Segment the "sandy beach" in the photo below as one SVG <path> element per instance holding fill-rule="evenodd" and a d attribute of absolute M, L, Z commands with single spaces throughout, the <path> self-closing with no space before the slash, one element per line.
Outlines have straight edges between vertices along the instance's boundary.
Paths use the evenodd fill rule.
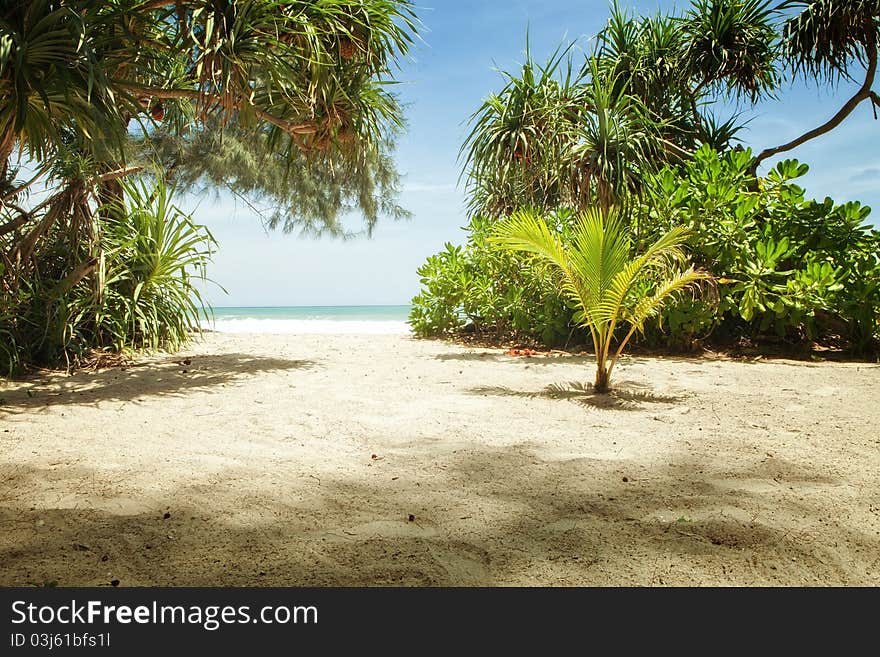
<path fill-rule="evenodd" d="M 568 355 L 517 357 L 498 351 L 390 335 L 210 335 L 183 354 L 155 356 L 134 367 L 2 384 L 0 397 L 0 584 L 5 585 L 371 585 L 880 585 L 880 366 L 874 364 L 625 357 L 615 374 L 618 390 L 612 398 L 593 397 L 582 388 L 594 373 L 591 358 Z"/>

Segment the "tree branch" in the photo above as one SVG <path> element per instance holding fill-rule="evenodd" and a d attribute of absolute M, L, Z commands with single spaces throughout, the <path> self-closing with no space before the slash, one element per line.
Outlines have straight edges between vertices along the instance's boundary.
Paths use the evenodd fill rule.
<path fill-rule="evenodd" d="M 2 236 L 15 230 L 16 230 L 27 223 L 31 217 L 20 208 L 16 208 L 20 213 L 19 217 L 10 221 L 3 225 L 0 225 L 0 236 Z"/>
<path fill-rule="evenodd" d="M 56 285 L 49 294 L 50 298 L 58 299 L 78 284 L 78 283 L 95 270 L 98 264 L 98 259 L 94 257 L 81 264 Z"/>
<path fill-rule="evenodd" d="M 751 169 L 754 174 L 761 162 L 779 153 L 791 150 L 810 140 L 827 133 L 842 123 L 855 109 L 863 101 L 870 98 L 876 103 L 876 95 L 872 90 L 876 72 L 878 55 L 876 44 L 872 44 L 866 48 L 868 59 L 865 80 L 859 89 L 843 106 L 833 117 L 823 124 L 807 132 L 788 143 L 772 148 L 765 149 L 753 160 Z"/>
<path fill-rule="evenodd" d="M 136 166 L 138 167 L 124 168 L 105 173 L 95 177 L 95 182 L 100 183 L 109 182 L 129 175 L 133 175 L 141 172 L 146 168 L 142 166 Z"/>
<path fill-rule="evenodd" d="M 148 11 L 177 5 L 180 1 L 170 0 L 150 0 L 136 7 L 137 10 L 144 11 Z"/>
<path fill-rule="evenodd" d="M 123 89 L 139 96 L 150 96 L 161 99 L 185 99 L 203 102 L 207 101 L 228 109 L 239 109 L 238 105 L 230 101 L 220 94 L 204 93 L 197 90 L 183 89 L 168 89 L 127 85 L 122 85 Z M 313 124 L 298 124 L 281 119 L 265 111 L 252 106 L 252 110 L 259 119 L 277 127 L 292 137 L 294 141 L 301 150 L 306 150 L 301 136 L 313 134 L 318 130 Z"/>
<path fill-rule="evenodd" d="M 30 180 L 23 184 L 21 186 L 10 191 L 0 200 L 0 205 L 4 204 L 9 200 L 15 196 L 26 190 L 32 185 L 52 167 L 48 165 L 39 170 Z"/>

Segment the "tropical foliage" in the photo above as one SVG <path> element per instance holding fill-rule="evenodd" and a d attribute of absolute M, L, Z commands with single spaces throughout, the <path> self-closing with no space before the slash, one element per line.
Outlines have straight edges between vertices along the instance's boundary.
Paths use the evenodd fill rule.
<path fill-rule="evenodd" d="M 64 224 L 48 231 L 44 239 L 29 241 L 34 245 L 23 267 L 0 266 L 0 334 L 0 373 L 9 374 L 30 363 L 66 363 L 70 368 L 92 358 L 96 351 L 118 352 L 133 349 L 178 348 L 192 333 L 200 330 L 200 318 L 207 318 L 195 279 L 205 279 L 205 271 L 214 243 L 210 233 L 173 204 L 173 191 L 161 183 L 149 184 L 145 181 L 125 183 L 122 205 L 110 214 L 90 211 L 97 202 L 98 187 L 94 180 L 69 180 L 40 217 L 43 226 L 51 219 Z M 0 248 L 20 241 L 2 236 Z"/>
<path fill-rule="evenodd" d="M 506 338 L 528 339 L 546 344 L 564 346 L 573 338 L 580 340 L 582 335 L 574 335 L 576 328 L 572 322 L 574 311 L 560 294 L 544 266 L 520 254 L 495 248 L 488 242 L 494 222 L 475 216 L 468 225 L 466 242 L 462 247 L 447 243 L 442 251 L 430 257 L 418 270 L 423 290 L 412 300 L 410 323 L 416 335 L 427 336 L 454 335 L 465 330 L 499 340 Z M 574 220 L 571 211 L 549 214 L 544 220 L 559 234 L 568 235 Z"/>
<path fill-rule="evenodd" d="M 595 50 L 579 68 L 571 61 L 571 48 L 556 51 L 543 66 L 535 62 L 527 46 L 525 62 L 519 73 L 501 72 L 505 82 L 500 92 L 490 95 L 472 117 L 472 129 L 462 148 L 471 213 L 498 217 L 526 205 L 548 210 L 564 206 L 582 209 L 596 203 L 604 208 L 624 202 L 629 194 L 639 189 L 642 176 L 667 163 L 681 162 L 703 143 L 727 149 L 740 129 L 735 117 L 721 122 L 704 109 L 713 90 L 754 102 L 774 91 L 778 83 L 774 13 L 765 2 L 750 0 L 740 3 L 700 0 L 683 16 L 659 15 L 644 18 L 633 16 L 613 4 L 607 26 L 599 33 Z"/>
<path fill-rule="evenodd" d="M 593 390 L 602 393 L 607 392 L 614 367 L 623 350 L 636 331 L 643 330 L 646 320 L 656 316 L 666 303 L 678 293 L 709 277 L 706 273 L 685 267 L 686 258 L 683 246 L 688 235 L 685 229 L 675 226 L 634 256 L 631 236 L 625 220 L 617 208 L 589 210 L 578 216 L 568 240 L 563 241 L 538 214 L 530 211 L 517 212 L 494 228 L 492 241 L 501 248 L 529 253 L 550 264 L 555 277 L 557 289 L 576 309 L 575 322 L 589 331 L 593 344 L 597 368 Z M 615 343 L 618 326 L 624 325 L 623 337 Z"/>
<path fill-rule="evenodd" d="M 199 301 L 189 279 L 204 263 L 210 237 L 172 204 L 164 179 L 184 190 L 219 185 L 263 208 L 267 226 L 313 233 L 343 234 L 340 217 L 351 210 L 361 211 L 368 232 L 382 215 L 398 218 L 408 214 L 397 204 L 398 177 L 390 154 L 403 123 L 402 112 L 391 89 L 393 67 L 415 38 L 417 22 L 409 0 L 111 0 L 6 0 L 0 3 L 0 305 L 0 344 L 7 372 L 21 364 L 79 357 L 85 346 L 174 347 L 195 325 Z M 149 177 L 151 181 L 132 186 L 131 176 Z"/>
<path fill-rule="evenodd" d="M 751 170 L 755 171 L 760 163 L 780 153 L 792 150 L 806 142 L 827 133 L 839 125 L 864 101 L 870 101 L 875 110 L 880 104 L 880 98 L 873 89 L 878 61 L 878 37 L 880 33 L 880 4 L 875 0 L 787 0 L 780 5 L 780 10 L 798 12 L 784 23 L 782 31 L 782 54 L 784 63 L 797 75 L 834 85 L 841 80 L 857 80 L 856 70 L 863 69 L 860 87 L 829 120 L 784 144 L 761 151 L 754 159 Z"/>
<path fill-rule="evenodd" d="M 665 168 L 645 178 L 643 196 L 632 204 L 633 253 L 637 253 L 672 227 L 683 226 L 689 230 L 688 246 L 694 265 L 715 275 L 713 284 L 703 284 L 701 295 L 681 295 L 645 323 L 645 334 L 634 338 L 667 348 L 690 348 L 709 343 L 722 344 L 784 342 L 794 345 L 817 341 L 866 354 L 876 349 L 880 338 L 880 232 L 867 223 L 871 209 L 855 202 L 838 205 L 829 198 L 810 201 L 796 181 L 807 172 L 808 166 L 790 159 L 782 162 L 757 182 L 749 173 L 751 154 L 747 151 L 730 151 L 722 155 L 703 146 L 686 165 Z M 476 218 L 469 228 L 469 238 L 463 247 L 452 247 L 429 259 L 421 270 L 423 289 L 413 302 L 413 327 L 418 335 L 458 333 L 467 322 L 488 336 L 530 338 L 552 345 L 585 337 L 576 328 L 567 300 L 534 264 L 505 253 L 507 267 L 491 266 L 493 252 L 485 238 L 494 222 Z M 571 212 L 560 212 L 549 216 L 553 232 L 568 241 L 572 228 Z M 509 303 L 497 303 L 501 289 Z M 496 296 L 476 293 L 483 288 Z"/>
<path fill-rule="evenodd" d="M 6 160 L 17 142 L 35 159 L 44 160 L 57 146 L 65 128 L 86 137 L 85 145 L 93 149 L 107 148 L 103 127 L 122 136 L 130 119 L 184 128 L 216 115 L 255 131 L 264 130 L 270 135 L 279 155 L 327 148 L 333 143 L 359 140 L 376 144 L 387 125 L 401 122 L 395 98 L 387 91 L 386 75 L 394 60 L 410 45 L 415 20 L 409 3 L 374 0 L 324 2 L 221 0 L 74 2 L 9 0 L 3 3 L 0 39 L 0 84 L 7 99 L 0 113 L 0 160 Z"/>
<path fill-rule="evenodd" d="M 88 321 L 93 323 L 87 328 L 94 334 L 81 343 L 106 345 L 119 350 L 130 348 L 156 349 L 163 347 L 174 350 L 186 342 L 190 333 L 200 330 L 200 320 L 208 317 L 196 280 L 207 280 L 206 268 L 215 244 L 207 228 L 198 224 L 173 202 L 174 190 L 162 184 L 153 186 L 142 180 L 125 183 L 123 206 L 100 225 L 100 243 L 103 251 L 95 286 L 84 285 L 77 300 L 77 323 Z"/>
<path fill-rule="evenodd" d="M 131 160 L 158 168 L 178 191 L 203 195 L 225 191 L 240 199 L 259 215 L 267 228 L 318 236 L 347 237 L 353 231 L 342 223 L 343 216 L 350 212 L 362 214 L 364 232 L 370 234 L 380 218 L 404 219 L 411 215 L 397 201 L 400 179 L 392 157 L 394 133 L 390 131 L 380 148 L 300 153 L 283 160 L 273 153 L 270 135 L 263 133 L 255 135 L 235 125 L 213 129 L 214 118 L 205 129 L 178 135 L 157 130 L 136 143 Z"/>
<path fill-rule="evenodd" d="M 516 327 L 520 336 L 558 338 L 573 327 L 569 296 L 558 294 L 529 262 L 514 258 L 506 268 L 485 268 L 495 279 L 483 286 L 526 301 L 517 308 L 483 301 L 472 289 L 482 273 L 471 264 L 487 260 L 489 249 L 480 237 L 492 225 L 530 208 L 553 220 L 560 235 L 575 228 L 571 217 L 592 209 L 622 208 L 631 219 L 634 257 L 675 225 L 686 226 L 695 264 L 717 277 L 699 296 L 682 295 L 645 323 L 644 339 L 660 345 L 692 347 L 709 339 L 725 344 L 741 341 L 830 342 L 864 353 L 878 347 L 879 234 L 867 224 L 870 209 L 857 203 L 808 200 L 796 181 L 808 168 L 792 159 L 777 163 L 762 177 L 757 168 L 769 160 L 835 128 L 864 101 L 880 105 L 874 89 L 880 4 L 861 0 L 765 1 L 694 0 L 683 13 L 636 16 L 612 4 L 608 22 L 580 66 L 574 61 L 574 48 L 560 49 L 541 66 L 528 51 L 521 71 L 503 73 L 502 90 L 489 96 L 471 117 L 471 130 L 461 150 L 471 218 L 467 243 L 430 259 L 420 271 L 425 288 L 414 301 L 413 326 L 419 335 L 473 328 Z M 736 100 L 742 108 L 763 99 L 780 98 L 786 76 L 801 77 L 832 86 L 843 80 L 861 84 L 830 120 L 785 144 L 755 152 L 742 147 L 742 115 L 718 119 L 713 109 L 724 99 Z M 511 322 L 515 312 L 527 322 Z"/>
<path fill-rule="evenodd" d="M 755 186 L 749 172 L 751 153 L 732 151 L 722 156 L 704 147 L 683 167 L 665 169 L 648 179 L 638 224 L 645 240 L 675 224 L 690 228 L 694 261 L 718 276 L 718 299 L 671 307 L 665 316 L 666 335 L 654 339 L 682 344 L 712 335 L 726 342 L 746 337 L 752 340 L 780 338 L 793 342 L 820 339 L 847 343 L 862 353 L 874 347 L 880 328 L 880 231 L 865 223 L 871 209 L 854 202 L 837 205 L 828 197 L 822 201 L 807 200 L 795 181 L 807 173 L 808 166 L 791 159 L 780 162 Z"/>

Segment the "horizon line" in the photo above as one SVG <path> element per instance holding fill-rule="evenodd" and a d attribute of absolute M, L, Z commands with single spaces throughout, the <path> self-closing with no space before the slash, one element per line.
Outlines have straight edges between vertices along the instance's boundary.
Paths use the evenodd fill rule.
<path fill-rule="evenodd" d="M 265 305 L 217 305 L 209 304 L 213 308 L 290 308 L 294 307 L 299 308 L 321 308 L 344 307 L 378 307 L 401 306 L 410 306 L 413 304 L 407 303 L 396 303 L 392 304 L 305 304 Z"/>

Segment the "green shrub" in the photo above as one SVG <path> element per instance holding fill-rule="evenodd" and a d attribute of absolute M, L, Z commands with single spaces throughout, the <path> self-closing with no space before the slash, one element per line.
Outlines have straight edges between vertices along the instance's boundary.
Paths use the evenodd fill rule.
<path fill-rule="evenodd" d="M 679 344 L 714 333 L 722 341 L 746 337 L 757 340 L 773 336 L 793 341 L 840 338 L 860 352 L 870 350 L 877 338 L 880 297 L 877 284 L 880 279 L 880 233 L 865 223 L 871 209 L 854 202 L 837 205 L 828 197 L 822 202 L 805 199 L 804 190 L 793 182 L 808 172 L 808 166 L 789 159 L 779 163 L 766 177 L 756 180 L 746 173 L 752 155 L 747 151 L 732 151 L 721 156 L 704 146 L 680 169 L 667 168 L 647 178 L 637 229 L 645 240 L 673 225 L 687 225 L 695 234 L 691 241 L 694 262 L 712 272 L 718 280 L 718 299 L 706 301 L 685 300 L 666 311 L 651 337 L 656 343 Z"/>
<path fill-rule="evenodd" d="M 741 340 L 804 343 L 813 340 L 838 342 L 861 354 L 876 350 L 880 336 L 880 231 L 866 223 L 871 209 L 856 202 L 836 204 L 829 198 L 809 201 L 795 181 L 807 173 L 808 166 L 793 160 L 782 161 L 764 177 L 756 179 L 747 173 L 752 155 L 747 151 L 730 151 L 721 155 L 704 146 L 686 163 L 648 175 L 640 197 L 634 199 L 633 228 L 637 253 L 675 225 L 690 229 L 689 247 L 694 265 L 712 273 L 716 280 L 703 282 L 701 294 L 684 295 L 647 324 L 641 340 L 657 347 L 682 348 L 707 340 L 723 346 Z M 486 240 L 492 221 L 475 217 L 467 228 L 468 239 L 463 247 L 449 245 L 419 268 L 423 290 L 414 299 L 410 322 L 417 336 L 455 334 L 468 324 L 474 329 L 499 336 L 513 334 L 556 345 L 571 337 L 573 312 L 554 290 L 544 268 L 518 255 L 489 249 Z M 553 230 L 563 234 L 571 231 L 571 212 L 561 211 L 549 216 Z"/>
<path fill-rule="evenodd" d="M 416 335 L 424 337 L 454 334 L 468 326 L 470 330 L 499 337 L 516 337 L 535 340 L 551 345 L 564 343 L 572 337 L 574 310 L 559 296 L 545 267 L 521 255 L 492 248 L 488 241 L 493 222 L 481 217 L 472 218 L 466 230 L 468 239 L 463 247 L 446 244 L 443 251 L 430 257 L 418 270 L 423 289 L 412 301 L 410 323 Z M 568 212 L 551 215 L 548 219 L 557 231 L 564 233 L 569 230 L 572 218 Z"/>
<path fill-rule="evenodd" d="M 209 231 L 172 203 L 173 190 L 162 184 L 151 186 L 142 181 L 124 185 L 124 201 L 119 212 L 110 212 L 102 224 L 101 242 L 104 256 L 94 281 L 85 281 L 74 291 L 71 330 L 80 330 L 90 337 L 85 340 L 117 349 L 177 349 L 188 341 L 190 333 L 200 331 L 200 316 L 207 316 L 199 290 L 194 284 L 193 276 L 206 279 L 206 267 L 215 243 Z"/>

